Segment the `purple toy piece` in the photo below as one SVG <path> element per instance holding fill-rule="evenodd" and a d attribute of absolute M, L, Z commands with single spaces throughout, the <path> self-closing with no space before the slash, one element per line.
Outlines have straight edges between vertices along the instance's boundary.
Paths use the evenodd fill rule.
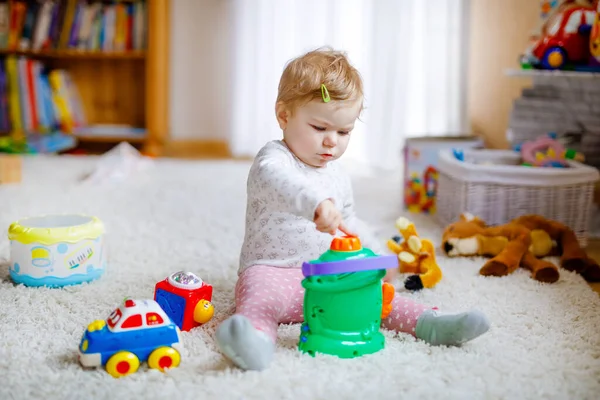
<path fill-rule="evenodd" d="M 306 277 L 314 275 L 325 275 L 375 270 L 397 268 L 398 266 L 398 260 L 396 255 L 387 255 L 385 256 L 369 257 L 357 259 L 353 259 L 341 261 L 324 262 L 316 263 L 303 263 L 302 268 L 303 275 Z"/>

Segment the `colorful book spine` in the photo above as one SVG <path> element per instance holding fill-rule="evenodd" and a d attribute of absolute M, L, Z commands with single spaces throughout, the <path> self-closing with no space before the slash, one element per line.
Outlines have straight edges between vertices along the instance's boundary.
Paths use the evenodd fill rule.
<path fill-rule="evenodd" d="M 54 132 L 59 130 L 65 133 L 73 133 L 74 129 L 83 127 L 87 124 L 77 86 L 68 72 L 60 69 L 46 71 L 44 65 L 39 61 L 24 57 L 9 56 L 0 60 L 0 132 L 11 132 L 19 137 L 26 134 L 41 134 Z"/>
<path fill-rule="evenodd" d="M 7 76 L 5 68 L 4 63 L 0 63 L 0 129 L 4 132 L 9 132 L 11 127 L 10 122 L 10 118 L 8 108 Z"/>
<path fill-rule="evenodd" d="M 11 56 L 6 58 L 6 67 L 8 96 L 10 115 L 10 120 L 12 128 L 11 131 L 17 136 L 23 135 L 23 126 L 21 118 L 21 108 L 20 104 L 18 71 L 17 60 L 15 57 Z"/>
<path fill-rule="evenodd" d="M 93 51 L 121 51 L 144 50 L 146 41 L 147 21 L 145 0 L 123 2 L 118 0 L 109 1 L 101 0 L 0 0 L 0 49 L 25 51 L 32 50 L 72 49 Z"/>

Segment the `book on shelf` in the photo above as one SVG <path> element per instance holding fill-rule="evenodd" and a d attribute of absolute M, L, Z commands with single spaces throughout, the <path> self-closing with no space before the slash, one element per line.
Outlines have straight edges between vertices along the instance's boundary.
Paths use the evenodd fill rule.
<path fill-rule="evenodd" d="M 27 57 L 10 55 L 0 60 L 0 129 L 4 132 L 12 132 L 18 135 L 28 133 L 47 133 L 59 130 L 70 134 L 77 128 L 87 124 L 78 90 L 68 71 L 61 69 L 48 69 L 42 62 Z"/>
<path fill-rule="evenodd" d="M 14 136 L 28 136 L 35 135 L 42 136 L 46 134 L 60 132 L 76 137 L 95 138 L 116 138 L 120 140 L 135 139 L 143 139 L 146 135 L 146 129 L 123 124 L 88 124 L 77 86 L 67 70 L 49 68 L 40 61 L 24 56 L 10 55 L 0 60 L 0 130 L 4 132 L 12 132 Z"/>
<path fill-rule="evenodd" d="M 69 50 L 115 52 L 132 51 L 143 51 L 146 47 L 146 34 L 147 26 L 146 17 L 147 9 L 145 0 L 129 1 L 73 0 L 0 0 L 0 51 L 38 51 Z"/>

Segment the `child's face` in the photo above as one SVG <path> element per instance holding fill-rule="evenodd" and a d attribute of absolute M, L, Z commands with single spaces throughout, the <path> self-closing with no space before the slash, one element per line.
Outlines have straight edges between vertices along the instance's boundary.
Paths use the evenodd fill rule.
<path fill-rule="evenodd" d="M 362 101 L 347 102 L 331 101 L 327 103 L 316 100 L 297 108 L 292 117 L 284 106 L 277 105 L 276 111 L 279 124 L 284 134 L 284 140 L 292 152 L 305 163 L 314 167 L 324 167 L 329 162 L 340 158 L 346 150 L 350 139 L 350 134 L 360 113 Z"/>

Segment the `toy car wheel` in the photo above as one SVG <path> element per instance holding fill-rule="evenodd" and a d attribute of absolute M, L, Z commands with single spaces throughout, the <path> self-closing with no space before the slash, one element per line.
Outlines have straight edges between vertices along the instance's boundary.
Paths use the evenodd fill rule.
<path fill-rule="evenodd" d="M 124 351 L 120 351 L 111 356 L 106 364 L 105 368 L 108 373 L 114 377 L 119 378 L 131 374 L 135 373 L 138 369 L 140 364 L 138 357 L 134 354 L 130 352 Z"/>
<path fill-rule="evenodd" d="M 180 355 L 178 351 L 170 347 L 160 347 L 153 351 L 150 355 L 148 359 L 148 366 L 151 368 L 161 370 L 159 371 L 164 372 L 165 368 L 176 368 L 180 363 Z"/>
<path fill-rule="evenodd" d="M 557 47 L 552 47 L 546 51 L 542 59 L 542 64 L 544 68 L 549 69 L 560 69 L 566 64 L 567 60 L 567 55 L 564 49 Z"/>

